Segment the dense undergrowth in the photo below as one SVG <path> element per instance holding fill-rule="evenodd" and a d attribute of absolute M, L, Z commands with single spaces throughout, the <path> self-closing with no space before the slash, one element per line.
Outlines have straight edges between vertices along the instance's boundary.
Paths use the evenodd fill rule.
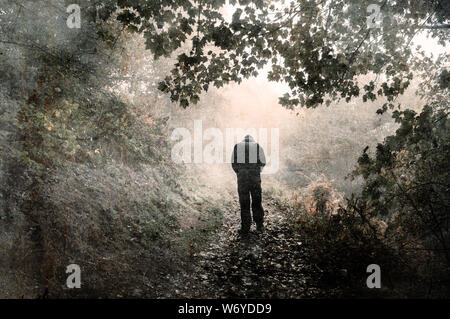
<path fill-rule="evenodd" d="M 371 217 L 368 213 L 368 208 L 360 198 L 353 197 L 345 199 L 329 186 L 329 182 L 321 181 L 311 184 L 303 190 L 293 193 L 290 200 L 286 198 L 285 208 L 292 222 L 292 229 L 301 235 L 310 250 L 309 261 L 317 266 L 322 273 L 320 285 L 323 289 L 339 287 L 341 291 L 341 297 L 374 298 L 429 298 L 444 297 L 448 295 L 449 274 L 443 251 L 425 248 L 423 238 L 412 238 L 411 234 L 397 226 L 398 225 L 380 217 Z M 368 289 L 365 283 L 370 273 L 366 271 L 370 264 L 378 264 L 381 269 L 381 289 Z M 415 246 L 407 245 L 401 240 L 406 236 L 415 242 Z"/>
<path fill-rule="evenodd" d="M 170 156 L 171 146 L 167 113 L 159 116 L 157 106 L 128 98 L 111 88 L 123 85 L 129 75 L 123 71 L 127 37 L 111 38 L 115 26 L 91 23 L 95 26 L 81 37 L 66 30 L 53 42 L 47 42 L 46 34 L 52 33 L 55 26 L 49 23 L 34 33 L 26 34 L 33 40 L 39 37 L 46 46 L 46 50 L 39 50 L 35 47 L 1 46 L 5 53 L 1 66 L 3 70 L 0 109 L 1 184 L 0 239 L 1 251 L 0 266 L 2 274 L 0 284 L 1 297 L 108 297 L 133 296 L 135 287 L 147 287 L 157 297 L 156 285 L 164 285 L 165 276 L 183 266 L 183 260 L 203 246 L 209 236 L 220 224 L 223 212 L 232 198 L 223 193 L 220 199 L 212 194 L 204 183 L 185 167 L 173 163 Z M 81 267 L 83 290 L 68 290 L 66 286 L 66 266 L 76 263 Z M 15 42 L 25 24 L 21 24 L 10 36 Z M 156 74 L 166 65 L 150 64 Z M 85 46 L 94 48 L 97 54 L 84 51 Z M 72 39 L 74 43 L 66 44 L 66 38 Z M 46 14 L 50 16 L 55 13 L 50 9 Z M 65 26 L 65 19 L 56 21 Z M 113 50 L 113 43 L 122 49 Z M 146 99 L 151 99 L 151 94 L 145 93 Z M 26 17 L 33 12 L 23 11 Z"/>
<path fill-rule="evenodd" d="M 46 171 L 45 184 L 34 185 L 39 191 L 36 198 L 24 196 L 20 209 L 29 208 L 22 221 L 21 215 L 4 217 L 2 225 L 3 236 L 8 235 L 10 240 L 3 242 L 4 266 L 19 287 L 10 283 L 13 291 L 3 290 L 3 297 L 37 297 L 45 294 L 51 297 L 104 297 L 133 296 L 134 287 L 162 285 L 166 275 L 183 267 L 183 260 L 203 247 L 209 236 L 221 223 L 224 209 L 228 209 L 226 197 L 219 200 L 210 195 L 209 190 L 181 170 L 166 164 L 170 161 L 157 165 L 142 164 L 132 166 L 113 160 L 102 164 L 74 163 Z M 79 264 L 83 275 L 83 289 L 69 291 L 65 286 L 66 275 L 65 270 L 69 264 Z"/>

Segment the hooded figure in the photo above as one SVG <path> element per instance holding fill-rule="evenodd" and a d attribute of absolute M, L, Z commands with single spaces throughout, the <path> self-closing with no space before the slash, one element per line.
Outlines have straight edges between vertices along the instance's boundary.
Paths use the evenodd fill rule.
<path fill-rule="evenodd" d="M 251 198 L 251 207 L 253 215 L 253 220 L 256 224 L 258 231 L 263 231 L 263 224 L 264 212 L 261 201 L 262 201 L 261 179 L 260 174 L 266 162 L 264 151 L 249 134 L 241 142 L 235 145 L 232 155 L 232 167 L 237 176 L 239 200 L 241 209 L 241 234 L 244 235 L 248 234 L 252 221 L 250 213 L 250 196 Z"/>

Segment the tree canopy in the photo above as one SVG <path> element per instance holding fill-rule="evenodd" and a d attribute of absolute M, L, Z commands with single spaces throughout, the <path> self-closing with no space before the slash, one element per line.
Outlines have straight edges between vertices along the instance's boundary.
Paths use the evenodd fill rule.
<path fill-rule="evenodd" d="M 268 77 L 269 81 L 282 81 L 288 84 L 290 91 L 280 98 L 280 103 L 290 109 L 298 105 L 311 107 L 341 99 L 348 100 L 361 95 L 364 100 L 374 100 L 379 96 L 385 96 L 388 102 L 381 111 L 393 106 L 392 101 L 408 87 L 414 75 L 414 71 L 411 67 L 414 51 L 411 44 L 415 35 L 420 31 L 426 31 L 444 45 L 446 38 L 450 13 L 448 2 L 439 0 L 422 0 L 380 1 L 375 3 L 371 0 L 297 0 L 293 1 L 235 0 L 185 0 L 177 1 L 167 0 L 151 1 L 119 0 L 104 6 L 103 17 L 107 18 L 117 10 L 117 18 L 130 31 L 144 34 L 147 49 L 151 50 L 156 58 L 171 55 L 187 43 L 191 44 L 188 52 L 181 52 L 173 69 L 160 84 L 160 90 L 169 93 L 173 101 L 179 101 L 183 108 L 199 100 L 199 95 L 211 86 L 220 87 L 231 82 L 239 83 L 246 78 L 258 75 L 263 67 L 269 67 Z M 378 74 L 380 82 L 358 83 L 357 76 L 371 73 Z M 228 10 L 233 11 L 229 19 L 224 13 Z"/>

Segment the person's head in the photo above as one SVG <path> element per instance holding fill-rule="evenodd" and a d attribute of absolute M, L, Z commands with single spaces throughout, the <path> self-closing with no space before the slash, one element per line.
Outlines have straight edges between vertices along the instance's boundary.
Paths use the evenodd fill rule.
<path fill-rule="evenodd" d="M 244 137 L 244 141 L 249 142 L 254 142 L 254 140 L 252 136 L 251 135 L 247 135 Z"/>

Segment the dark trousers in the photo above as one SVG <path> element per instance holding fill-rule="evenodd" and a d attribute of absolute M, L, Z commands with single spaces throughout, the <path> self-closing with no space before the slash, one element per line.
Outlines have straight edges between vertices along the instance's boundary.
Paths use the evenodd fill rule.
<path fill-rule="evenodd" d="M 241 210 L 241 228 L 243 232 L 249 232 L 252 220 L 250 213 L 250 201 L 253 215 L 253 221 L 258 225 L 263 225 L 264 211 L 262 205 L 262 197 L 261 180 L 259 174 L 255 175 L 243 174 L 238 174 L 238 189 L 239 199 Z"/>

